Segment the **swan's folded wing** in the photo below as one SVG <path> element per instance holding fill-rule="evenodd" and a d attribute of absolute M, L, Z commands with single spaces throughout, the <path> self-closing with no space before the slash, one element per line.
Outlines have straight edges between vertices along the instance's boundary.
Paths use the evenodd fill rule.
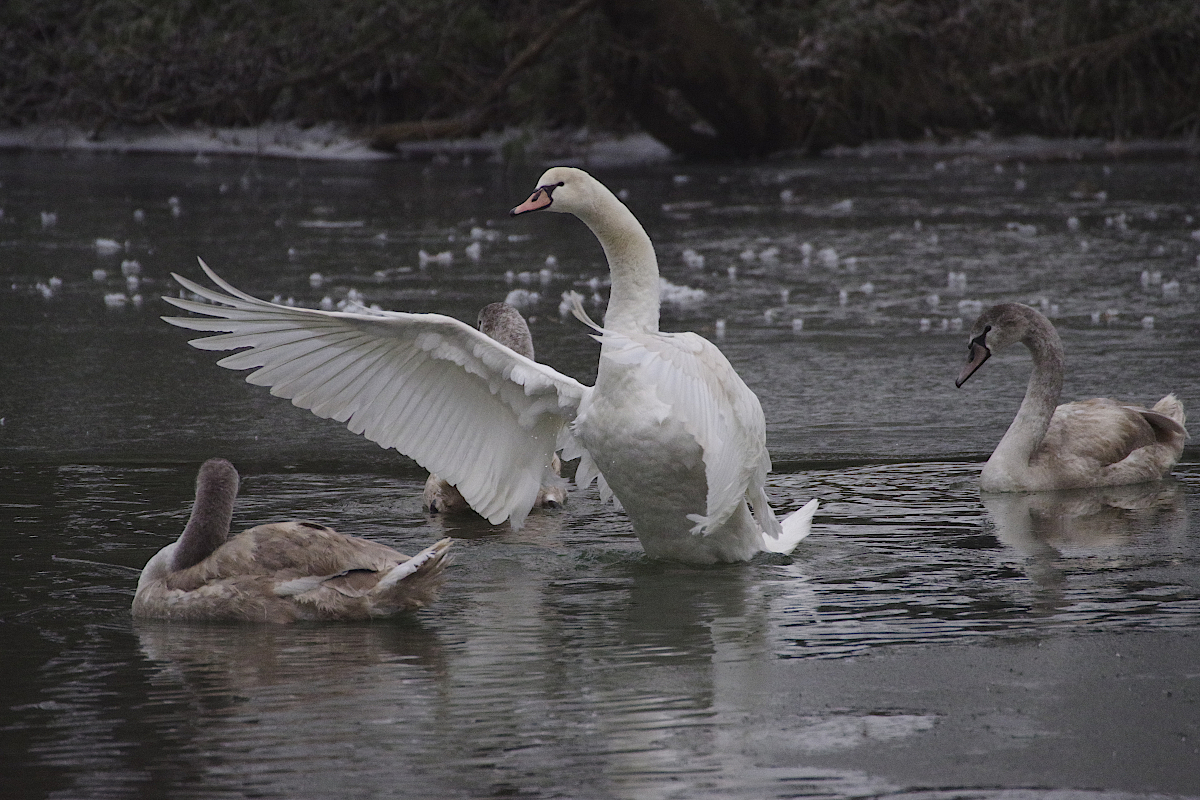
<path fill-rule="evenodd" d="M 573 418 L 587 386 L 520 355 L 459 320 L 435 314 L 329 312 L 272 304 L 244 294 L 221 279 L 201 261 L 204 271 L 222 291 L 210 290 L 175 274 L 178 283 L 210 303 L 164 297 L 179 308 L 213 318 L 163 317 L 167 322 L 186 329 L 224 333 L 189 342 L 204 350 L 246 349 L 217 362 L 229 369 L 255 369 L 246 379 L 322 417 L 345 422 L 352 431 L 409 456 L 456 486 L 475 510 L 495 524 L 508 518 L 518 528 L 536 499 L 544 468 L 550 463 L 561 428 Z"/>
<path fill-rule="evenodd" d="M 1103 467 L 1121 462 L 1136 450 L 1158 443 L 1157 428 L 1182 428 L 1174 420 L 1139 407 L 1127 406 L 1105 397 L 1063 404 L 1057 407 L 1037 453 L 1069 454 L 1075 458 L 1086 459 Z M 1162 419 L 1148 420 L 1146 414 L 1152 414 Z"/>
<path fill-rule="evenodd" d="M 707 486 L 707 508 L 704 517 L 696 519 L 698 532 L 711 529 L 728 519 L 748 494 L 757 499 L 771 465 L 765 444 L 765 421 L 759 401 L 715 345 L 695 333 L 631 335 L 604 330 L 599 339 L 605 346 L 601 356 L 623 364 L 639 366 L 656 387 L 659 399 L 666 404 L 702 448 Z M 756 514 L 772 534 L 777 534 L 779 526 L 763 503 L 756 502 Z"/>

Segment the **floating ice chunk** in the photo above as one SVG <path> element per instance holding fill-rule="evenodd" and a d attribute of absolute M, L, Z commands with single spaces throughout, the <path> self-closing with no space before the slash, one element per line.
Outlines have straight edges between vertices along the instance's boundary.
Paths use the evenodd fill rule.
<path fill-rule="evenodd" d="M 470 260 L 476 262 L 480 261 L 482 248 L 480 241 L 475 241 L 465 248 L 465 254 Z"/>
<path fill-rule="evenodd" d="M 111 309 L 122 308 L 128 303 L 129 299 L 124 293 L 106 293 L 103 298 L 106 307 Z"/>
<path fill-rule="evenodd" d="M 1180 294 L 1180 285 L 1178 280 L 1169 280 L 1161 284 L 1163 300 L 1174 300 L 1179 298 Z"/>
<path fill-rule="evenodd" d="M 538 274 L 540 284 L 544 286 L 549 285 L 553 277 L 553 272 L 551 268 L 547 267 L 540 270 Z"/>
<path fill-rule="evenodd" d="M 1153 315 L 1147 315 L 1142 317 L 1141 322 L 1141 327 L 1145 330 L 1154 330 L 1155 319 Z"/>
<path fill-rule="evenodd" d="M 954 332 L 958 332 L 962 330 L 963 326 L 963 321 L 961 317 L 955 317 L 950 320 L 950 330 Z"/>
<path fill-rule="evenodd" d="M 832 204 L 829 208 L 830 210 L 836 212 L 850 212 L 853 208 L 853 199 L 846 199 Z"/>
<path fill-rule="evenodd" d="M 309 276 L 308 280 L 311 287 L 315 289 L 322 287 L 325 281 L 324 276 L 319 272 L 312 272 Z"/>
<path fill-rule="evenodd" d="M 958 312 L 964 316 L 977 317 L 983 312 L 983 302 L 979 300 L 966 299 L 959 302 L 957 306 Z"/>
<path fill-rule="evenodd" d="M 843 288 L 839 290 L 838 299 L 839 305 L 844 307 L 848 304 L 849 294 L 848 290 Z"/>
<path fill-rule="evenodd" d="M 836 269 L 839 262 L 839 258 L 835 249 L 831 247 L 821 248 L 817 255 L 823 266 L 829 269 Z"/>
<path fill-rule="evenodd" d="M 863 294 L 868 296 L 872 296 L 875 290 L 874 284 L 869 281 L 860 285 L 859 290 Z"/>
<path fill-rule="evenodd" d="M 782 288 L 780 291 L 780 300 L 782 305 L 786 305 L 789 303 L 790 295 L 790 289 L 786 288 Z"/>
<path fill-rule="evenodd" d="M 1102 317 L 1102 311 L 1093 311 L 1091 314 L 1091 318 L 1092 324 L 1096 325 L 1100 324 Z"/>
<path fill-rule="evenodd" d="M 142 265 L 136 260 L 130 259 L 122 260 L 121 267 L 123 276 L 140 275 L 142 271 Z"/>
<path fill-rule="evenodd" d="M 511 285 L 515 282 L 516 276 L 515 272 L 512 270 L 506 270 L 504 277 L 506 284 Z"/>
<path fill-rule="evenodd" d="M 144 210 L 139 208 L 133 211 L 133 218 L 135 222 L 142 223 L 145 221 L 146 216 Z"/>
<path fill-rule="evenodd" d="M 1014 222 L 1007 222 L 1006 229 L 1017 233 L 1022 236 L 1029 237 L 1037 236 L 1038 231 L 1037 226 L 1033 224 Z"/>
<path fill-rule="evenodd" d="M 722 339 L 725 337 L 726 327 L 726 323 L 725 319 L 717 319 L 714 323 L 714 332 L 717 339 Z"/>
<path fill-rule="evenodd" d="M 685 264 L 689 269 L 698 270 L 703 269 L 705 265 L 705 256 L 698 253 L 694 250 L 689 248 L 682 251 L 682 257 Z"/>
<path fill-rule="evenodd" d="M 774 323 L 774 320 L 777 313 L 775 309 L 766 309 L 763 314 L 764 322 L 769 325 Z"/>
<path fill-rule="evenodd" d="M 757 259 L 757 255 L 754 250 L 749 248 L 744 250 L 740 253 L 740 257 L 743 261 L 747 262 L 751 262 Z"/>
<path fill-rule="evenodd" d="M 795 198 L 795 192 L 791 189 L 783 189 L 780 193 L 780 198 L 783 203 L 788 204 L 793 202 Z"/>
<path fill-rule="evenodd" d="M 450 266 L 453 262 L 453 253 L 450 251 L 444 251 L 432 255 L 423 249 L 418 252 L 419 260 L 419 266 L 424 267 L 431 263 L 443 266 Z"/>
<path fill-rule="evenodd" d="M 42 211 L 40 215 L 43 228 L 51 227 L 57 224 L 58 218 L 57 212 Z"/>
<path fill-rule="evenodd" d="M 540 299 L 540 293 L 518 288 L 511 291 L 506 295 L 504 302 L 517 308 L 518 310 L 525 311 L 536 306 Z"/>
<path fill-rule="evenodd" d="M 127 290 L 132 293 L 137 291 L 140 285 L 140 277 L 135 274 L 130 274 L 125 276 Z"/>
<path fill-rule="evenodd" d="M 814 248 L 812 244 L 808 242 L 803 242 L 800 247 L 800 251 L 803 258 L 807 260 L 814 254 Z"/>
<path fill-rule="evenodd" d="M 673 176 L 673 181 L 675 185 L 684 185 L 690 182 L 691 177 L 685 174 L 677 174 Z"/>
<path fill-rule="evenodd" d="M 936 293 L 932 293 L 926 297 L 926 303 L 932 308 L 936 308 L 940 303 L 940 296 Z"/>
<path fill-rule="evenodd" d="M 335 308 L 335 304 L 331 297 L 327 296 L 322 298 L 319 304 L 320 309 L 325 310 L 332 310 Z"/>
<path fill-rule="evenodd" d="M 919 330 L 922 332 L 927 332 L 931 330 L 931 320 L 928 318 L 921 318 L 919 322 Z"/>
<path fill-rule="evenodd" d="M 552 270 L 557 268 L 558 264 L 558 260 L 556 256 L 552 254 L 546 256 L 545 263 L 546 267 Z"/>
<path fill-rule="evenodd" d="M 1014 190 L 1019 192 L 1026 190 L 1026 182 L 1023 178 L 1019 178 L 1014 181 Z"/>
<path fill-rule="evenodd" d="M 107 270 L 100 268 L 92 270 L 92 277 L 95 282 L 101 283 L 107 280 Z"/>
<path fill-rule="evenodd" d="M 919 220 L 914 220 L 913 225 L 914 232 L 920 232 L 923 226 L 921 220 L 917 219 Z"/>
<path fill-rule="evenodd" d="M 758 258 L 763 261 L 777 261 L 780 250 L 778 246 L 771 246 L 766 248 L 758 253 Z"/>
<path fill-rule="evenodd" d="M 98 254 L 103 255 L 110 255 L 118 253 L 123 249 L 121 244 L 114 239 L 106 238 L 97 238 L 94 243 L 95 248 Z"/>
<path fill-rule="evenodd" d="M 949 291 L 961 293 L 966 291 L 967 285 L 967 277 L 965 272 L 951 271 L 947 273 L 947 287 Z"/>
<path fill-rule="evenodd" d="M 799 333 L 803 331 L 804 326 L 804 322 L 803 318 L 796 317 L 792 319 L 791 326 L 793 333 Z"/>
<path fill-rule="evenodd" d="M 1081 223 L 1077 216 L 1072 216 L 1067 219 L 1067 226 L 1070 231 L 1075 232 L 1079 230 Z"/>
<path fill-rule="evenodd" d="M 698 305 L 706 299 L 707 293 L 702 289 L 678 285 L 672 283 L 661 276 L 659 281 L 660 289 L 660 298 L 661 302 L 681 307 Z"/>

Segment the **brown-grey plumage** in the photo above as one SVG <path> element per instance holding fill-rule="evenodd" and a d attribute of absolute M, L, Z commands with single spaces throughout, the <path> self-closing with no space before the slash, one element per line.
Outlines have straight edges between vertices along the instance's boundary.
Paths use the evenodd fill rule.
<path fill-rule="evenodd" d="M 201 467 L 192 514 L 181 538 L 152 557 L 141 574 L 132 608 L 135 617 L 193 621 L 236 621 L 286 623 L 301 620 L 363 620 L 420 608 L 434 601 L 443 581 L 450 539 L 444 539 L 411 558 L 382 544 L 340 534 L 315 522 L 299 521 L 261 525 L 228 538 L 239 476 L 230 462 L 212 458 Z"/>
<path fill-rule="evenodd" d="M 531 361 L 535 358 L 532 336 L 526 320 L 514 306 L 503 302 L 496 302 L 486 306 L 480 311 L 477 324 L 480 331 Z M 470 506 L 455 487 L 431 472 L 427 480 L 423 495 L 423 505 L 430 513 L 470 511 Z M 552 458 L 551 472 L 546 474 L 534 505 L 535 508 L 556 508 L 566 503 L 566 483 L 561 478 L 561 460 L 556 453 Z"/>
<path fill-rule="evenodd" d="M 1033 370 L 1023 403 L 1009 428 L 981 472 L 980 489 L 991 492 L 1032 491 L 1122 485 L 1160 479 L 1178 462 L 1187 435 L 1183 405 L 1172 393 L 1148 409 L 1102 398 L 1057 405 L 1063 384 L 1064 358 L 1061 340 L 1050 321 L 1038 311 L 1026 305 L 1005 302 L 987 309 L 973 325 L 967 360 L 955 384 L 961 387 L 993 353 L 1018 341 L 1027 346 L 1033 358 Z"/>

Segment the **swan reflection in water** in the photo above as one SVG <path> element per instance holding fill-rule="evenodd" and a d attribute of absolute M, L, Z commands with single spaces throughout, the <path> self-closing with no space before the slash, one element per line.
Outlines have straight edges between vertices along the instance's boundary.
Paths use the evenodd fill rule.
<path fill-rule="evenodd" d="M 1181 539 L 1187 536 L 1186 496 L 1182 485 L 1173 478 L 1139 484 L 1048 492 L 1018 493 L 982 493 L 981 498 L 988 518 L 998 539 L 1027 559 L 1026 572 L 1041 588 L 1058 593 L 1067 581 L 1061 559 L 1076 553 L 1118 555 L 1145 532 L 1158 531 L 1173 539 Z"/>

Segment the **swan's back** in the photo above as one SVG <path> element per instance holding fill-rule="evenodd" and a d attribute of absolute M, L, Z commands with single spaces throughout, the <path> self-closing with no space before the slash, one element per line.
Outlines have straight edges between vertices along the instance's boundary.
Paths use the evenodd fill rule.
<path fill-rule="evenodd" d="M 444 539 L 411 559 L 418 566 L 407 576 L 394 571 L 411 561 L 406 556 L 382 544 L 347 536 L 312 522 L 294 521 L 258 526 L 233 537 L 208 558 L 194 566 L 170 573 L 139 588 L 133 607 L 134 616 L 200 621 L 243 621 L 285 623 L 300 620 L 363 620 L 421 608 L 433 601 L 442 585 L 450 540 Z"/>
<path fill-rule="evenodd" d="M 1186 420 L 1182 406 L 1174 395 L 1167 395 L 1151 409 L 1125 404 L 1104 397 L 1064 404 L 1057 407 L 1044 437 L 1030 462 L 1033 469 L 1052 470 L 1063 488 L 1092 485 L 1117 485 L 1158 479 L 1168 472 L 1181 457 L 1186 435 L 1183 425 Z"/>

